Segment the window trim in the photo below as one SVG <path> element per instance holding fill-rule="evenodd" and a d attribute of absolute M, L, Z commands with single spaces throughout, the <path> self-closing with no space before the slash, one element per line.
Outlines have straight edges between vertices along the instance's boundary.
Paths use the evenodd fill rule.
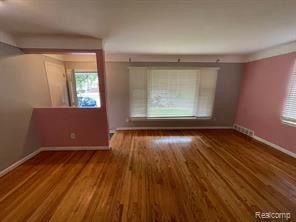
<path fill-rule="evenodd" d="M 282 117 L 281 120 L 282 124 L 287 125 L 292 127 L 296 127 L 296 121 L 293 119 L 286 118 Z"/>
<path fill-rule="evenodd" d="M 214 119 L 213 115 L 210 117 L 193 117 L 195 116 L 185 117 L 186 116 L 182 117 L 129 117 L 129 120 L 133 122 L 142 121 L 163 121 L 186 120 L 210 120 Z"/>
<path fill-rule="evenodd" d="M 213 66 L 206 67 L 186 66 L 159 66 L 132 65 L 128 66 L 128 70 L 130 70 L 134 68 L 142 68 L 152 70 L 157 69 L 155 70 L 161 69 L 168 70 L 166 69 L 185 70 L 200 70 L 198 71 L 207 70 L 212 70 L 217 71 L 217 78 L 215 83 L 214 94 L 214 98 L 215 98 L 212 105 L 212 111 L 210 116 L 202 117 L 195 116 L 191 116 L 161 117 L 132 117 L 131 115 L 130 102 L 129 100 L 129 114 L 128 120 L 131 121 L 160 121 L 164 120 L 164 121 L 185 120 L 214 120 L 216 119 L 214 115 L 215 109 L 215 104 L 217 92 L 218 76 L 221 67 Z M 131 92 L 130 88 L 129 89 L 129 99 L 131 98 Z M 145 84 L 147 84 L 147 75 L 144 77 L 146 77 Z M 129 87 L 130 87 L 130 79 L 129 80 Z M 148 96 L 146 96 L 146 99 L 148 99 Z"/>
<path fill-rule="evenodd" d="M 74 101 L 73 107 L 83 109 L 88 109 L 88 108 L 92 109 L 97 108 L 95 109 L 100 109 L 102 108 L 100 86 L 100 84 L 99 84 L 98 85 L 99 94 L 100 102 L 100 106 L 94 107 L 80 107 L 78 103 L 77 91 L 76 86 L 76 81 L 75 77 L 76 73 L 86 73 L 84 74 L 91 73 L 96 73 L 98 78 L 98 83 L 100 82 L 99 77 L 100 77 L 99 74 L 98 70 L 92 69 L 69 69 L 71 73 L 71 80 L 69 80 L 72 88 L 73 88 L 73 92 L 70 92 L 70 94 L 73 93 Z"/>
<path fill-rule="evenodd" d="M 161 69 L 165 70 L 169 69 L 184 70 L 214 70 L 218 71 L 222 68 L 216 66 L 202 67 L 186 66 L 134 66 L 130 65 L 132 66 L 128 66 L 128 69 L 137 68 L 142 68 L 153 69 L 151 70 L 155 69 L 157 70 Z"/>
<path fill-rule="evenodd" d="M 296 118 L 285 117 L 284 114 L 286 106 L 287 101 L 288 101 L 290 93 L 294 88 L 295 87 L 296 89 L 296 85 L 294 87 L 293 82 L 294 83 L 296 84 L 296 82 L 293 81 L 295 81 L 294 78 L 296 78 L 296 61 L 295 59 L 292 70 L 290 74 L 291 75 L 289 80 L 288 85 L 287 93 L 284 104 L 283 105 L 283 109 L 281 115 L 281 120 L 282 124 L 287 125 L 292 127 L 296 127 Z"/>

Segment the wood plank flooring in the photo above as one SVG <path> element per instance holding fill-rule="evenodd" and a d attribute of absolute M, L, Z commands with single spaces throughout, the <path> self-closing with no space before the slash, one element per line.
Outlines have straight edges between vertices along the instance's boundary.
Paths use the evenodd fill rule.
<path fill-rule="evenodd" d="M 290 212 L 292 217 L 289 221 L 296 221 L 296 160 L 290 157 L 231 130 L 192 130 L 160 131 L 153 130 L 149 131 L 119 131 L 112 138 L 112 151 L 78 151 L 42 152 L 8 174 L 0 178 L 0 221 L 14 222 L 23 221 L 132 221 L 233 221 L 255 221 L 255 212 Z"/>

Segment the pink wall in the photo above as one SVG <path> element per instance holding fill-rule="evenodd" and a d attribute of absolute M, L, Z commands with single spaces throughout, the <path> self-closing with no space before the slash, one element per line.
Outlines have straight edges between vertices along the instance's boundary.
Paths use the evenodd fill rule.
<path fill-rule="evenodd" d="M 280 146 L 295 153 L 296 153 L 296 127 L 286 125 L 281 122 L 281 115 L 283 107 L 287 94 L 288 84 L 296 57 L 296 53 L 282 55 L 273 57 L 252 62 L 246 64 L 245 71 L 241 87 L 240 99 L 235 123 L 251 129 L 255 131 L 255 135 Z"/>
<path fill-rule="evenodd" d="M 23 49 L 24 53 L 33 54 L 49 54 L 47 53 L 62 54 L 72 52 L 79 52 L 83 53 L 88 52 L 96 53 L 98 75 L 99 75 L 99 85 L 101 104 L 101 108 L 50 108 L 35 108 L 33 111 L 34 118 L 40 135 L 41 145 L 44 146 L 109 146 L 109 130 L 107 116 L 105 77 L 105 66 L 103 50 L 93 50 L 85 49 L 87 50 L 77 49 Z M 73 131 L 76 135 L 76 139 L 71 139 L 70 135 Z"/>
<path fill-rule="evenodd" d="M 34 119 L 38 128 L 40 140 L 42 146 L 108 146 L 108 134 L 106 131 L 107 124 L 104 111 L 99 108 L 35 108 L 33 111 Z M 71 139 L 69 134 L 73 132 L 76 134 L 76 139 Z"/>

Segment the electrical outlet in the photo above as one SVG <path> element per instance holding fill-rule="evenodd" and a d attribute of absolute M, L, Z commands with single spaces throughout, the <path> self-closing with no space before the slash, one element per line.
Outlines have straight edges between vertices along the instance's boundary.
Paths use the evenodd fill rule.
<path fill-rule="evenodd" d="M 70 132 L 70 138 L 72 139 L 76 139 L 76 135 L 73 131 L 71 134 Z"/>

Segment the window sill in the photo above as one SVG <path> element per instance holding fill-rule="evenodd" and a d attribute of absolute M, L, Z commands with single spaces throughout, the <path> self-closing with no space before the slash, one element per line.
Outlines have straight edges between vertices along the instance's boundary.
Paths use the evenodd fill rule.
<path fill-rule="evenodd" d="M 203 117 L 205 118 L 197 117 L 152 117 L 148 118 L 142 117 L 130 117 L 129 120 L 132 121 L 165 121 L 182 120 L 210 120 L 213 118 L 211 117 Z"/>
<path fill-rule="evenodd" d="M 46 109 L 50 108 L 55 109 L 101 109 L 101 107 L 86 107 L 70 106 L 37 106 L 32 108 L 37 109 Z"/>
<path fill-rule="evenodd" d="M 291 127 L 296 127 L 296 122 L 294 122 L 286 120 L 282 120 L 282 122 L 284 125 L 293 126 Z"/>

